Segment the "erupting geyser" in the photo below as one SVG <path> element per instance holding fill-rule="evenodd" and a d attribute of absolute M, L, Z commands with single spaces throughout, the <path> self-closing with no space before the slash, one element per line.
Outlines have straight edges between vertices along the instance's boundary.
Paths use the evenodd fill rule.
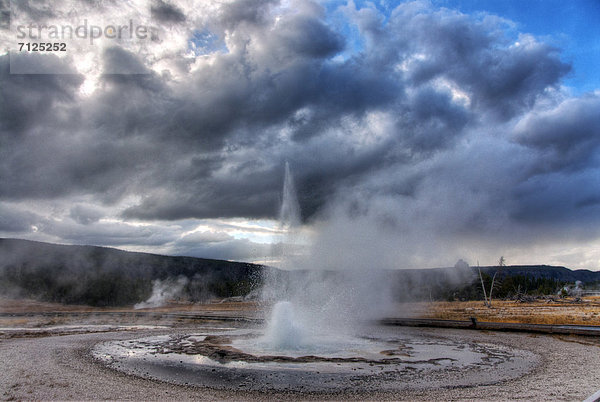
<path fill-rule="evenodd" d="M 373 279 L 373 272 L 346 271 L 338 273 L 318 271 L 305 277 L 293 275 L 290 283 L 278 283 L 277 276 L 266 280 L 264 297 L 272 306 L 271 316 L 265 328 L 241 327 L 218 328 L 206 326 L 191 334 L 162 335 L 139 339 L 107 342 L 97 345 L 93 351 L 94 356 L 108 366 L 129 374 L 181 384 L 235 390 L 274 390 L 308 392 L 344 392 L 348 388 L 372 398 L 372 391 L 394 391 L 410 388 L 416 389 L 466 386 L 503 381 L 521 376 L 535 366 L 537 357 L 531 353 L 484 342 L 466 342 L 458 335 L 449 332 L 444 337 L 437 331 L 433 337 L 417 329 L 384 327 L 372 321 L 375 317 L 369 313 L 368 305 L 379 306 L 381 292 L 377 286 L 384 281 Z M 280 228 L 284 236 L 281 246 L 280 265 L 289 271 L 297 267 L 297 230 L 300 224 L 300 212 L 290 168 L 286 162 L 283 194 L 280 215 Z M 370 324 L 359 319 L 370 318 Z"/>
<path fill-rule="evenodd" d="M 279 221 L 280 227 L 285 229 L 288 231 L 288 235 L 294 231 L 300 223 L 301 217 L 299 204 L 292 174 L 290 168 L 289 164 L 286 160 L 285 167 L 282 202 L 280 208 Z"/>
<path fill-rule="evenodd" d="M 268 301 L 273 304 L 272 312 L 265 328 L 265 333 L 256 346 L 262 347 L 264 351 L 272 352 L 317 353 L 327 351 L 327 353 L 343 353 L 345 349 L 365 342 L 353 336 L 349 323 L 355 317 L 350 317 L 357 309 L 357 295 L 352 293 L 359 287 L 349 276 L 349 269 L 332 274 L 319 269 L 313 265 L 309 265 L 310 273 L 305 271 L 299 274 L 293 270 L 307 267 L 307 257 L 298 252 L 300 248 L 299 233 L 301 218 L 299 203 L 290 166 L 286 161 L 279 221 L 279 228 L 283 235 L 278 254 L 273 256 L 275 260 L 279 260 L 279 266 L 291 273 L 289 282 L 281 283 L 272 279 L 265 282 L 265 294 L 271 296 Z"/>
<path fill-rule="evenodd" d="M 277 350 L 296 349 L 300 348 L 305 338 L 306 330 L 296 318 L 294 306 L 291 301 L 286 300 L 278 301 L 274 306 L 262 342 L 269 349 Z M 281 265 L 287 268 L 291 268 L 291 256 L 288 247 L 294 248 L 295 233 L 300 223 L 300 210 L 292 174 L 291 173 L 289 164 L 286 160 L 285 169 L 282 199 L 279 217 L 279 225 L 281 230 L 285 232 L 284 239 L 282 243 L 280 259 Z"/>
<path fill-rule="evenodd" d="M 305 340 L 305 331 L 300 325 L 296 318 L 293 305 L 287 301 L 280 301 L 274 306 L 273 311 L 264 336 L 262 338 L 260 343 L 264 343 L 267 348 L 275 350 L 294 350 L 300 348 Z"/>

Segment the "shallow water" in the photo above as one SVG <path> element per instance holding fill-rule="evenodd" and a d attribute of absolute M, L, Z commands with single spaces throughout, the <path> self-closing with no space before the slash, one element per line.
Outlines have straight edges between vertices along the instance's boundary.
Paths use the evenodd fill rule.
<path fill-rule="evenodd" d="M 356 337 L 342 335 L 317 339 L 320 343 L 274 351 L 262 342 L 262 331 L 247 329 L 158 336 L 99 344 L 93 350 L 93 356 L 108 366 L 127 373 L 164 381 L 226 389 L 244 388 L 258 390 L 277 389 L 333 391 L 359 383 L 363 389 L 399 389 L 416 386 L 424 381 L 433 381 L 436 372 L 457 377 L 453 384 L 496 381 L 519 376 L 531 369 L 537 360 L 531 353 L 488 343 L 476 343 L 420 335 L 414 331 L 376 327 Z"/>

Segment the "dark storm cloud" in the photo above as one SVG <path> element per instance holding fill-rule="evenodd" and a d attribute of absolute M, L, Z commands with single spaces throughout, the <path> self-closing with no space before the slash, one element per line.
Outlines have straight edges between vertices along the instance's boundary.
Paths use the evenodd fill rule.
<path fill-rule="evenodd" d="M 68 194 L 70 186 L 87 191 L 106 190 L 112 181 L 118 189 L 128 188 L 146 193 L 145 202 L 125 212 L 128 217 L 175 219 L 184 217 L 249 216 L 272 216 L 279 185 L 276 172 L 282 162 L 282 150 L 287 144 L 274 142 L 274 133 L 290 128 L 294 141 L 307 142 L 313 137 L 324 136 L 349 116 L 360 119 L 370 112 L 385 111 L 396 117 L 396 132 L 375 151 L 349 145 L 346 156 L 335 163 L 327 161 L 327 148 L 336 146 L 336 139 L 324 140 L 323 147 L 307 165 L 297 156 L 298 180 L 314 197 L 306 197 L 315 211 L 340 181 L 370 172 L 391 163 L 401 154 L 416 155 L 449 146 L 471 119 L 473 110 L 453 101 L 447 90 L 436 89 L 430 84 L 437 78 L 446 77 L 467 85 L 473 100 L 489 99 L 490 103 L 519 105 L 522 97 L 557 81 L 555 76 L 546 77 L 547 65 L 561 62 L 533 46 L 531 53 L 527 49 L 492 51 L 501 44 L 484 23 L 475 23 L 465 16 L 439 13 L 415 15 L 397 12 L 385 28 L 371 25 L 379 41 L 366 48 L 363 57 L 354 57 L 342 62 L 332 62 L 331 58 L 344 48 L 342 38 L 325 24 L 318 9 L 285 15 L 275 24 L 269 12 L 277 3 L 255 0 L 251 6 L 237 2 L 224 6 L 220 16 L 223 26 L 234 31 L 244 45 L 214 58 L 214 62 L 195 71 L 185 86 L 171 85 L 153 73 L 134 75 L 104 75 L 105 86 L 85 105 L 96 130 L 104 133 L 77 149 L 77 141 L 69 140 L 72 158 L 59 170 L 53 158 L 42 162 L 49 164 L 43 183 L 51 183 L 50 176 L 66 178 L 60 186 L 44 184 L 37 189 L 48 187 Z M 236 178 L 215 178 L 189 163 L 187 169 L 164 171 L 161 166 L 169 166 L 169 159 L 190 157 L 190 149 L 199 152 L 224 150 L 223 157 L 227 159 L 228 150 L 261 142 L 267 148 L 255 151 L 267 158 L 262 167 L 234 172 Z M 117 47 L 105 51 L 106 67 L 144 68 L 135 56 Z M 490 94 L 489 84 L 514 75 L 516 81 L 539 83 L 522 89 L 518 83 L 509 91 Z M 392 67 L 411 57 L 415 52 L 427 54 L 427 60 L 400 74 Z M 130 173 L 138 175 L 139 185 L 124 182 Z M 168 194 L 153 195 L 154 189 L 169 188 Z M 38 191 L 31 180 L 24 180 L 31 192 Z M 406 97 L 405 88 L 411 88 L 411 95 Z M 11 105 L 19 105 L 19 101 L 8 100 Z M 31 86 L 41 92 L 45 88 Z M 388 60 L 381 61 L 384 52 Z"/>
<path fill-rule="evenodd" d="M 0 164 L 3 173 L 2 192 L 4 199 L 37 199 L 44 198 L 57 199 L 71 195 L 89 193 L 96 194 L 99 200 L 119 197 L 130 184 L 123 174 L 130 174 L 150 163 L 151 153 L 145 153 L 143 144 L 137 144 L 133 141 L 113 142 L 109 138 L 103 139 L 92 138 L 97 132 L 82 134 L 75 126 L 73 133 L 62 127 L 46 127 L 59 131 L 59 136 L 50 136 L 46 130 L 29 133 L 25 138 L 13 141 L 12 152 L 5 147 L 2 151 L 3 160 Z M 128 144 L 136 147 L 130 149 L 122 146 Z"/>
<path fill-rule="evenodd" d="M 293 51 L 296 56 L 304 56 L 316 58 L 325 58 L 329 56 L 334 55 L 343 49 L 344 43 L 342 37 L 333 32 L 322 22 L 314 18 L 302 16 L 295 16 L 293 17 L 284 19 L 277 23 L 282 26 L 278 31 L 278 38 L 280 45 Z"/>
<path fill-rule="evenodd" d="M 453 102 L 450 95 L 446 92 L 441 92 L 427 87 L 420 90 L 399 108 L 401 115 L 398 121 L 398 130 L 404 134 L 403 142 L 406 147 L 417 152 L 425 152 L 444 148 L 449 145 L 455 137 L 460 135 L 465 126 L 471 118 L 470 113 L 466 108 Z"/>
<path fill-rule="evenodd" d="M 396 9 L 384 31 L 379 24 L 373 24 L 372 18 L 365 20 L 365 16 L 359 19 L 364 24 L 364 29 L 379 46 L 373 46 L 369 55 L 377 60 L 381 66 L 389 66 L 399 62 L 405 62 L 410 85 L 419 85 L 440 77 L 448 77 L 471 94 L 472 107 L 485 109 L 500 118 L 509 118 L 525 108 L 531 107 L 541 92 L 549 86 L 556 85 L 561 77 L 569 71 L 569 67 L 560 60 L 558 50 L 525 35 L 519 38 L 518 43 L 511 43 L 505 36 L 499 21 L 489 18 L 478 21 L 469 16 L 445 10 L 433 12 L 414 7 L 414 4 L 403 4 Z"/>
<path fill-rule="evenodd" d="M 580 170 L 596 165 L 600 146 L 600 98 L 596 95 L 587 95 L 582 98 L 567 100 L 554 109 L 531 114 L 519 123 L 515 136 L 515 140 L 522 144 L 537 150 L 543 154 L 535 168 L 535 172 L 542 172 L 566 170 Z"/>
<path fill-rule="evenodd" d="M 537 176 L 515 187 L 515 198 L 518 202 L 512 216 L 520 221 L 545 227 L 555 228 L 559 226 L 564 231 L 571 230 L 575 228 L 582 234 L 597 233 L 598 222 L 597 217 L 600 212 L 599 206 L 597 202 L 600 186 L 597 182 L 598 170 L 593 170 L 567 174 L 559 173 Z"/>
<path fill-rule="evenodd" d="M 598 159 L 600 155 L 600 118 L 598 114 L 600 107 L 600 98 L 596 95 L 590 94 L 577 99 L 568 99 L 554 107 L 532 113 L 518 123 L 513 136 L 514 140 L 530 149 L 538 157 L 530 159 L 530 164 L 524 174 L 523 181 L 514 187 L 516 205 L 513 216 L 519 220 L 546 226 L 554 226 L 560 223 L 566 226 L 576 225 L 582 230 L 596 231 L 598 211 L 597 201 L 600 188 L 597 180 L 598 174 Z"/>
<path fill-rule="evenodd" d="M 278 4 L 280 2 L 276 0 L 242 0 L 224 4 L 221 10 L 220 21 L 223 25 L 225 29 L 235 29 L 239 24 L 262 25 L 269 23 L 268 18 L 268 12 L 270 7 Z"/>
<path fill-rule="evenodd" d="M 371 8 L 357 9 L 353 2 L 337 11 L 357 27 L 358 39 L 350 39 L 330 23 L 324 9 L 312 2 L 296 1 L 292 10 L 278 1 L 252 0 L 218 4 L 218 10 L 199 17 L 183 2 L 157 0 L 151 8 L 155 19 L 190 32 L 211 32 L 224 46 L 210 54 L 192 55 L 193 45 L 150 61 L 116 46 L 103 53 L 104 72 L 90 97 L 78 94 L 84 76 L 9 75 L 7 56 L 1 56 L 0 86 L 1 194 L 4 200 L 56 199 L 68 203 L 75 196 L 91 196 L 102 206 L 123 205 L 113 214 L 129 220 L 171 220 L 232 217 L 276 217 L 284 164 L 287 159 L 294 170 L 304 219 L 309 220 L 340 200 L 340 193 L 359 194 L 349 203 L 356 216 L 374 216 L 399 227 L 412 226 L 447 234 L 500 233 L 499 228 L 531 221 L 577 225 L 593 207 L 600 191 L 592 182 L 600 138 L 597 95 L 572 99 L 560 89 L 561 79 L 571 68 L 561 60 L 558 50 L 529 35 L 512 35 L 505 21 L 489 16 L 474 17 L 447 10 L 437 10 L 424 3 L 403 3 L 386 18 Z M 71 226 L 49 226 L 54 236 L 74 238 L 72 232 L 91 241 L 101 241 L 102 231 L 121 230 L 101 222 L 101 211 L 71 205 L 65 210 Z M 173 241 L 171 233 L 153 238 L 142 228 L 128 227 L 111 241 L 134 244 L 138 235 L 144 244 Z M 221 239 L 222 258 L 229 249 L 249 250 L 241 240 Z M 117 69 L 142 71 L 146 74 L 109 74 Z M 155 69 L 152 62 L 165 62 Z"/>
<path fill-rule="evenodd" d="M 160 246 L 172 241 L 177 238 L 176 228 L 150 225 L 146 226 L 135 226 L 112 222 L 98 222 L 82 225 L 75 221 L 67 220 L 59 221 L 51 220 L 47 220 L 39 226 L 39 231 L 55 239 L 57 238 L 69 243 L 76 244 L 105 245 L 121 246 L 125 245 L 132 246 Z"/>
<path fill-rule="evenodd" d="M 161 23 L 180 23 L 185 21 L 185 16 L 181 9 L 180 10 L 177 6 L 161 0 L 152 0 L 151 13 L 152 18 L 157 20 Z"/>
<path fill-rule="evenodd" d="M 103 212 L 97 208 L 80 205 L 75 205 L 70 209 L 70 213 L 69 215 L 72 219 L 81 224 L 86 225 L 97 222 L 101 218 L 105 215 Z"/>
<path fill-rule="evenodd" d="M 12 233 L 18 233 L 30 230 L 31 226 L 40 220 L 40 216 L 21 208 L 7 205 L 0 203 L 0 231 Z"/>
<path fill-rule="evenodd" d="M 221 179 L 208 179 L 204 177 L 199 177 L 194 181 L 186 182 L 192 185 L 189 190 L 185 189 L 181 183 L 177 183 L 173 191 L 160 191 L 155 194 L 150 192 L 140 205 L 125 210 L 123 214 L 124 218 L 175 220 L 196 217 L 212 218 L 241 216 L 238 208 L 242 208 L 245 216 L 256 218 L 272 217 L 277 208 L 281 180 L 277 180 L 281 175 L 274 169 L 270 171 L 255 173 L 239 172 L 239 176 L 232 172 L 231 176 Z"/>
<path fill-rule="evenodd" d="M 8 55 L 2 55 L 0 59 L 0 137 L 7 140 L 12 137 L 17 137 L 29 128 L 36 128 L 47 122 L 56 120 L 60 111 L 73 106 L 76 98 L 76 92 L 83 79 L 81 75 L 69 74 L 54 75 L 50 74 L 10 74 L 10 64 Z M 52 55 L 40 55 L 14 54 L 10 56 L 13 62 L 28 64 L 34 63 L 59 64 L 62 71 L 75 71 L 72 67 Z"/>
<path fill-rule="evenodd" d="M 403 84 L 391 76 L 382 75 L 375 67 L 357 59 L 352 59 L 342 63 L 323 63 L 312 75 L 312 71 L 293 77 L 296 81 L 295 87 L 300 84 L 303 88 L 298 88 L 305 106 L 310 107 L 310 113 L 306 116 L 290 116 L 290 125 L 294 132 L 293 138 L 298 141 L 302 141 L 313 136 L 321 135 L 331 128 L 340 125 L 340 119 L 349 114 L 360 116 L 369 111 L 384 109 L 396 103 L 403 94 Z"/>
<path fill-rule="evenodd" d="M 117 46 L 105 48 L 103 56 L 103 70 L 106 74 L 111 75 L 116 72 L 116 77 L 122 77 L 123 75 L 148 74 L 149 71 L 144 64 L 140 61 L 136 55 Z"/>
<path fill-rule="evenodd" d="M 244 216 L 254 218 L 272 217 L 272 212 L 277 210 L 276 194 L 265 193 L 251 186 L 240 186 L 234 192 L 229 189 L 225 189 L 220 193 L 216 191 L 220 187 L 205 188 L 203 194 L 197 191 L 193 194 L 185 193 L 179 193 L 150 195 L 139 204 L 124 211 L 122 216 L 127 219 L 135 219 L 150 220 L 154 219 L 171 220 L 183 219 L 201 216 L 205 218 L 234 217 L 241 215 L 239 208 L 243 208 Z M 236 201 L 229 198 L 236 197 Z"/>

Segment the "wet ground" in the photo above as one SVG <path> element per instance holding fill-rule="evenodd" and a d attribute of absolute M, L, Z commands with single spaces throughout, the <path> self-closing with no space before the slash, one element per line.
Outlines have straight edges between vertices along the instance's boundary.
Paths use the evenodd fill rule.
<path fill-rule="evenodd" d="M 109 322 L 116 318 L 78 316 L 78 322 L 33 317 L 36 323 L 17 321 L 0 329 L 0 398 L 7 400 L 79 400 L 84 399 L 193 400 L 282 400 L 286 399 L 383 400 L 583 400 L 600 389 L 600 343 L 596 337 L 558 336 L 451 329 L 371 327 L 356 336 L 352 347 L 341 352 L 331 348 L 308 355 L 301 353 L 274 354 L 260 347 L 258 326 L 232 321 L 189 322 L 162 320 L 158 326 L 154 319 L 118 317 L 118 322 Z"/>
<path fill-rule="evenodd" d="M 322 343 L 286 350 L 271 350 L 261 344 L 260 331 L 235 328 L 208 328 L 194 333 L 157 336 L 101 343 L 93 349 L 92 354 L 109 367 L 131 375 L 183 385 L 206 386 L 220 390 L 285 391 L 324 393 L 340 393 L 347 389 L 363 392 L 450 387 L 466 387 L 500 382 L 520 377 L 530 372 L 539 364 L 540 358 L 534 353 L 497 344 L 478 342 L 445 336 L 443 332 L 434 335 L 413 329 L 374 326 L 365 329 L 361 336 L 326 336 Z"/>

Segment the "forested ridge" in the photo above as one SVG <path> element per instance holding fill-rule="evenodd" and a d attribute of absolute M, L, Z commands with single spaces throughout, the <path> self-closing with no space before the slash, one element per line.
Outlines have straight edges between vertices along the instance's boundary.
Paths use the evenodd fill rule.
<path fill-rule="evenodd" d="M 291 275 L 285 271 L 248 263 L 179 256 L 169 256 L 125 251 L 111 248 L 91 246 L 60 245 L 16 239 L 0 239 L 0 294 L 12 297 L 24 297 L 47 301 L 98 306 L 118 306 L 131 305 L 145 300 L 151 295 L 154 281 L 173 281 L 184 277 L 184 284 L 177 297 L 194 302 L 215 298 L 256 295 L 265 272 L 277 272 L 278 281 L 294 280 L 303 274 L 300 270 Z M 391 287 L 393 296 L 397 301 L 418 300 L 475 300 L 484 299 L 478 267 L 463 266 L 449 268 L 415 269 L 388 271 L 385 276 Z M 585 286 L 594 287 L 600 280 L 600 272 L 542 265 L 535 266 L 480 267 L 482 278 L 487 289 L 491 287 L 492 276 L 499 271 L 494 286 L 494 298 L 514 297 L 519 294 L 536 295 L 554 294 L 564 286 L 580 280 Z M 332 271 L 331 275 L 340 275 Z"/>

